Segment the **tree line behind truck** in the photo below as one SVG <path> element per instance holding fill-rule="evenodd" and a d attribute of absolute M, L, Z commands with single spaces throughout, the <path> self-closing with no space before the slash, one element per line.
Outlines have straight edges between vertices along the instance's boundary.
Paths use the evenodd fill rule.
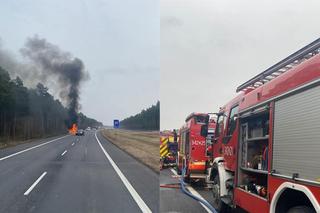
<path fill-rule="evenodd" d="M 131 116 L 121 121 L 120 122 L 120 128 L 132 130 L 144 130 L 148 131 L 152 130 L 155 131 L 159 130 L 160 124 L 160 101 L 159 101 L 155 104 L 148 108 L 143 110 L 139 113 L 133 116 Z"/>
<path fill-rule="evenodd" d="M 251 213 L 311 213 L 320 212 L 320 165 L 318 156 L 320 151 L 320 106 L 320 38 L 241 85 L 237 89 L 238 95 L 226 104 L 215 114 L 216 120 L 214 134 L 208 137 L 210 127 L 209 114 L 194 113 L 186 119 L 186 123 L 180 130 L 180 134 L 177 167 L 179 174 L 183 168 L 187 170 L 185 178 L 190 184 L 201 179 L 212 186 L 212 199 L 214 207 L 219 212 L 226 212 L 227 209 L 239 207 Z M 207 155 L 208 149 L 211 145 L 211 154 Z"/>
<path fill-rule="evenodd" d="M 9 74 L 7 71 L 0 67 L 0 143 L 8 143 L 11 141 L 15 141 L 26 140 L 36 138 L 52 136 L 67 133 L 68 128 L 65 123 L 68 119 L 68 109 L 62 105 L 60 101 L 56 99 L 48 92 L 48 88 L 39 82 L 35 88 L 28 88 L 23 85 L 23 81 L 18 77 L 11 79 Z M 78 113 L 80 128 L 85 128 L 88 126 L 100 126 L 103 124 L 82 114 L 83 113 Z"/>

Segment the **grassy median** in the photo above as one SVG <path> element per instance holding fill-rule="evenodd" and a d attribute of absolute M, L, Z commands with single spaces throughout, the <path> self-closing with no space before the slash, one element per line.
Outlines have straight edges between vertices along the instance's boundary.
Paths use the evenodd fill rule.
<path fill-rule="evenodd" d="M 126 152 L 153 170 L 159 173 L 159 131 L 135 131 L 115 129 L 102 129 L 102 135 L 107 139 L 118 147 Z"/>

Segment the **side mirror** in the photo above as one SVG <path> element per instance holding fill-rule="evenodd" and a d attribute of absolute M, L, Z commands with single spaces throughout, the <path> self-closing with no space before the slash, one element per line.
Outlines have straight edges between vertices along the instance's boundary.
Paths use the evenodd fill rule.
<path fill-rule="evenodd" d="M 208 125 L 205 124 L 201 126 L 201 132 L 200 133 L 202 137 L 207 137 L 208 133 Z"/>

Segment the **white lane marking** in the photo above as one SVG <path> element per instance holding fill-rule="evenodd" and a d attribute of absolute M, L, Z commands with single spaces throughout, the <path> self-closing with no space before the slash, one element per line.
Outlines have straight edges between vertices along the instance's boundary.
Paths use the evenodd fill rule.
<path fill-rule="evenodd" d="M 47 173 L 48 172 L 44 172 L 30 187 L 24 194 L 26 197 L 33 189 L 41 180 Z"/>
<path fill-rule="evenodd" d="M 67 152 L 67 150 L 66 150 L 60 155 L 62 156 L 66 154 Z"/>
<path fill-rule="evenodd" d="M 4 157 L 2 158 L 0 158 L 0 161 L 2 161 L 9 158 L 17 155 L 31 150 L 37 148 L 48 144 L 61 139 L 66 137 L 70 135 L 68 135 L 58 138 L 55 139 L 41 144 L 37 145 L 33 147 L 28 148 L 26 149 L 12 154 Z"/>
<path fill-rule="evenodd" d="M 137 204 L 140 208 L 142 212 L 151 213 L 153 212 L 149 209 L 149 208 L 136 191 L 127 179 L 123 174 L 119 168 L 115 163 L 110 156 L 103 147 L 100 142 L 95 131 L 95 137 L 100 147 L 107 158 L 116 172 L 120 178 Z"/>
<path fill-rule="evenodd" d="M 186 187 L 189 191 L 189 192 L 203 200 L 205 200 L 194 188 L 190 186 L 186 186 Z M 211 213 L 210 209 L 202 203 L 200 201 L 199 204 L 201 204 L 204 209 L 209 213 Z"/>
<path fill-rule="evenodd" d="M 198 197 L 204 200 L 205 200 L 194 188 L 190 186 L 186 186 L 186 188 L 187 188 L 189 192 Z M 206 206 L 200 202 L 198 203 L 209 213 L 211 213 L 210 209 Z M 170 168 L 170 171 L 175 175 L 177 175 L 176 169 L 175 171 L 173 168 Z"/>
<path fill-rule="evenodd" d="M 177 171 L 172 168 L 170 168 L 171 172 L 176 176 L 178 176 L 177 172 L 175 172 Z"/>
<path fill-rule="evenodd" d="M 74 146 L 74 142 L 73 141 L 72 146 Z"/>

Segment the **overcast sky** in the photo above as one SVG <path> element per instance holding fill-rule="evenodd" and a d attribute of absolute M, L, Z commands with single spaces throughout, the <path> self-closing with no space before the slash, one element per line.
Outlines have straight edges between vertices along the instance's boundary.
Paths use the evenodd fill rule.
<path fill-rule="evenodd" d="M 31 37 L 36 34 L 50 42 L 57 45 L 63 50 L 71 52 L 73 55 L 82 59 L 90 75 L 90 80 L 85 83 L 81 90 L 81 99 L 82 111 L 87 115 L 107 124 L 111 124 L 113 119 L 117 118 L 121 119 L 139 112 L 155 103 L 159 98 L 159 82 L 160 70 L 159 66 L 160 34 L 159 1 L 155 0 L 61 0 L 12 0 L 1 2 L 0 11 L 1 16 L 0 23 L 0 35 L 2 47 L 19 57 L 19 50 L 24 44 L 27 37 Z"/>
<path fill-rule="evenodd" d="M 161 108 L 161 129 L 172 129 L 181 127 L 187 115 L 194 111 L 201 112 L 215 112 L 235 96 L 236 87 L 258 74 L 300 48 L 320 37 L 320 15 L 319 11 L 320 1 L 312 0 L 308 1 L 290 0 L 261 0 L 257 1 L 247 0 L 235 1 L 225 0 L 161 0 L 161 76 L 160 80 Z"/>

